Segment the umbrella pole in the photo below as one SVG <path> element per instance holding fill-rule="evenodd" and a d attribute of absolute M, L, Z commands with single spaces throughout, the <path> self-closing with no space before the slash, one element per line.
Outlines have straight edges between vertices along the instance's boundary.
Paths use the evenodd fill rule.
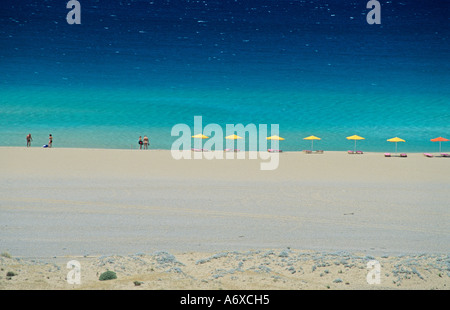
<path fill-rule="evenodd" d="M 354 152 L 356 152 L 356 141 L 355 139 L 354 148 Z"/>
<path fill-rule="evenodd" d="M 439 141 L 439 153 L 441 153 L 441 141 Z"/>
<path fill-rule="evenodd" d="M 313 141 L 315 140 L 312 140 L 312 146 L 311 150 L 313 151 Z"/>

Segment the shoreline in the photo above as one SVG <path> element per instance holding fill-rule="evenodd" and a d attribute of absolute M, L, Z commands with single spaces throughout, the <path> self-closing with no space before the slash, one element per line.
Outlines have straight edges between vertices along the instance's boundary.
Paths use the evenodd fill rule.
<path fill-rule="evenodd" d="M 48 149 L 71 150 L 87 150 L 110 151 L 142 151 L 149 152 L 153 151 L 162 152 L 169 152 L 172 150 L 170 149 L 149 148 L 148 150 L 140 149 L 136 146 L 132 148 L 112 148 L 90 147 L 63 147 L 55 146 L 51 148 L 45 148 L 41 146 L 33 146 L 29 147 L 25 146 L 0 146 L 0 150 L 5 149 Z M 450 151 L 425 151 L 421 152 L 417 151 L 399 151 L 395 152 L 386 150 L 387 151 L 364 151 L 361 155 L 368 154 L 382 154 L 386 153 L 397 154 L 403 153 L 410 154 L 420 154 L 429 153 L 433 154 L 438 155 L 442 153 L 450 153 Z M 319 149 L 325 153 L 345 153 L 346 155 L 348 151 L 353 151 L 353 148 L 349 148 L 344 150 L 327 150 Z M 288 153 L 304 153 L 306 149 L 304 150 L 283 150 L 279 154 Z M 252 151 L 244 150 L 237 153 L 262 152 L 268 152 L 266 151 Z M 210 152 L 225 152 L 225 150 L 218 150 L 216 151 L 207 151 Z M 347 154 L 349 155 L 359 155 L 361 154 Z M 317 150 L 314 150 L 313 155 L 315 151 Z"/>

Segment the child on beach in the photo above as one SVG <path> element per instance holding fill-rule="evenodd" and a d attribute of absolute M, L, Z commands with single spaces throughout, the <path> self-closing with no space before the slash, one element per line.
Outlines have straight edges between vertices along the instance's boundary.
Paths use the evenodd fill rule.
<path fill-rule="evenodd" d="M 52 141 L 53 139 L 52 134 L 49 134 L 49 140 L 48 147 L 51 148 L 52 146 Z"/>

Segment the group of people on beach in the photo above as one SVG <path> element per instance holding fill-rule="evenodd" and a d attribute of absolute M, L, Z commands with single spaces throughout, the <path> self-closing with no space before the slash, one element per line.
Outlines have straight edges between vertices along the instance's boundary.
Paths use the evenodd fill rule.
<path fill-rule="evenodd" d="M 143 139 L 142 136 L 139 136 L 139 142 L 138 140 L 139 148 L 142 149 L 148 149 L 149 143 L 149 138 L 146 136 L 145 135 Z"/>
<path fill-rule="evenodd" d="M 33 141 L 31 134 L 30 133 L 26 136 L 27 146 L 28 147 L 32 146 L 31 145 L 32 140 Z M 49 134 L 49 141 L 47 145 L 44 147 L 48 147 L 51 148 L 52 146 L 53 139 L 52 134 Z"/>
<path fill-rule="evenodd" d="M 142 149 L 148 149 L 149 143 L 149 138 L 146 136 L 145 135 L 143 139 L 142 136 L 139 136 L 139 142 L 138 140 L 139 148 Z M 31 143 L 33 140 L 30 132 L 26 137 L 27 145 L 27 147 L 31 147 Z M 52 134 L 49 134 L 49 141 L 47 145 L 44 145 L 44 147 L 48 147 L 51 148 L 52 146 L 53 139 Z"/>

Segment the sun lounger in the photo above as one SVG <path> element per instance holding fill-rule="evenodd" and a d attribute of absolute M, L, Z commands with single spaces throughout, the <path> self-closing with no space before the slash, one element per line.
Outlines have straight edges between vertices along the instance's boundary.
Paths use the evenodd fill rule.
<path fill-rule="evenodd" d="M 318 150 L 314 152 L 318 154 L 323 154 L 324 151 L 322 150 Z"/>
<path fill-rule="evenodd" d="M 407 154 L 403 153 L 399 155 L 401 156 L 399 157 L 407 157 Z"/>
<path fill-rule="evenodd" d="M 356 151 L 356 154 L 363 154 L 363 151 Z"/>
<path fill-rule="evenodd" d="M 311 154 L 313 152 L 310 150 L 304 150 L 303 152 L 307 154 Z"/>
<path fill-rule="evenodd" d="M 445 153 L 441 153 L 441 156 L 444 157 L 450 157 L 450 154 Z"/>
<path fill-rule="evenodd" d="M 384 156 L 387 157 L 391 157 L 391 154 L 389 153 L 384 153 Z"/>
<path fill-rule="evenodd" d="M 241 150 L 237 149 L 226 149 L 223 151 L 228 152 L 238 152 Z"/>
<path fill-rule="evenodd" d="M 432 158 L 430 157 L 433 157 L 433 155 L 429 153 L 424 153 L 424 156 Z"/>
<path fill-rule="evenodd" d="M 207 152 L 210 150 L 205 149 L 201 149 L 191 148 L 192 151 L 199 152 Z"/>
<path fill-rule="evenodd" d="M 346 152 L 349 154 L 356 154 L 356 152 L 349 150 Z"/>
<path fill-rule="evenodd" d="M 268 149 L 268 152 L 275 153 L 281 153 L 282 151 L 282 150 Z"/>

